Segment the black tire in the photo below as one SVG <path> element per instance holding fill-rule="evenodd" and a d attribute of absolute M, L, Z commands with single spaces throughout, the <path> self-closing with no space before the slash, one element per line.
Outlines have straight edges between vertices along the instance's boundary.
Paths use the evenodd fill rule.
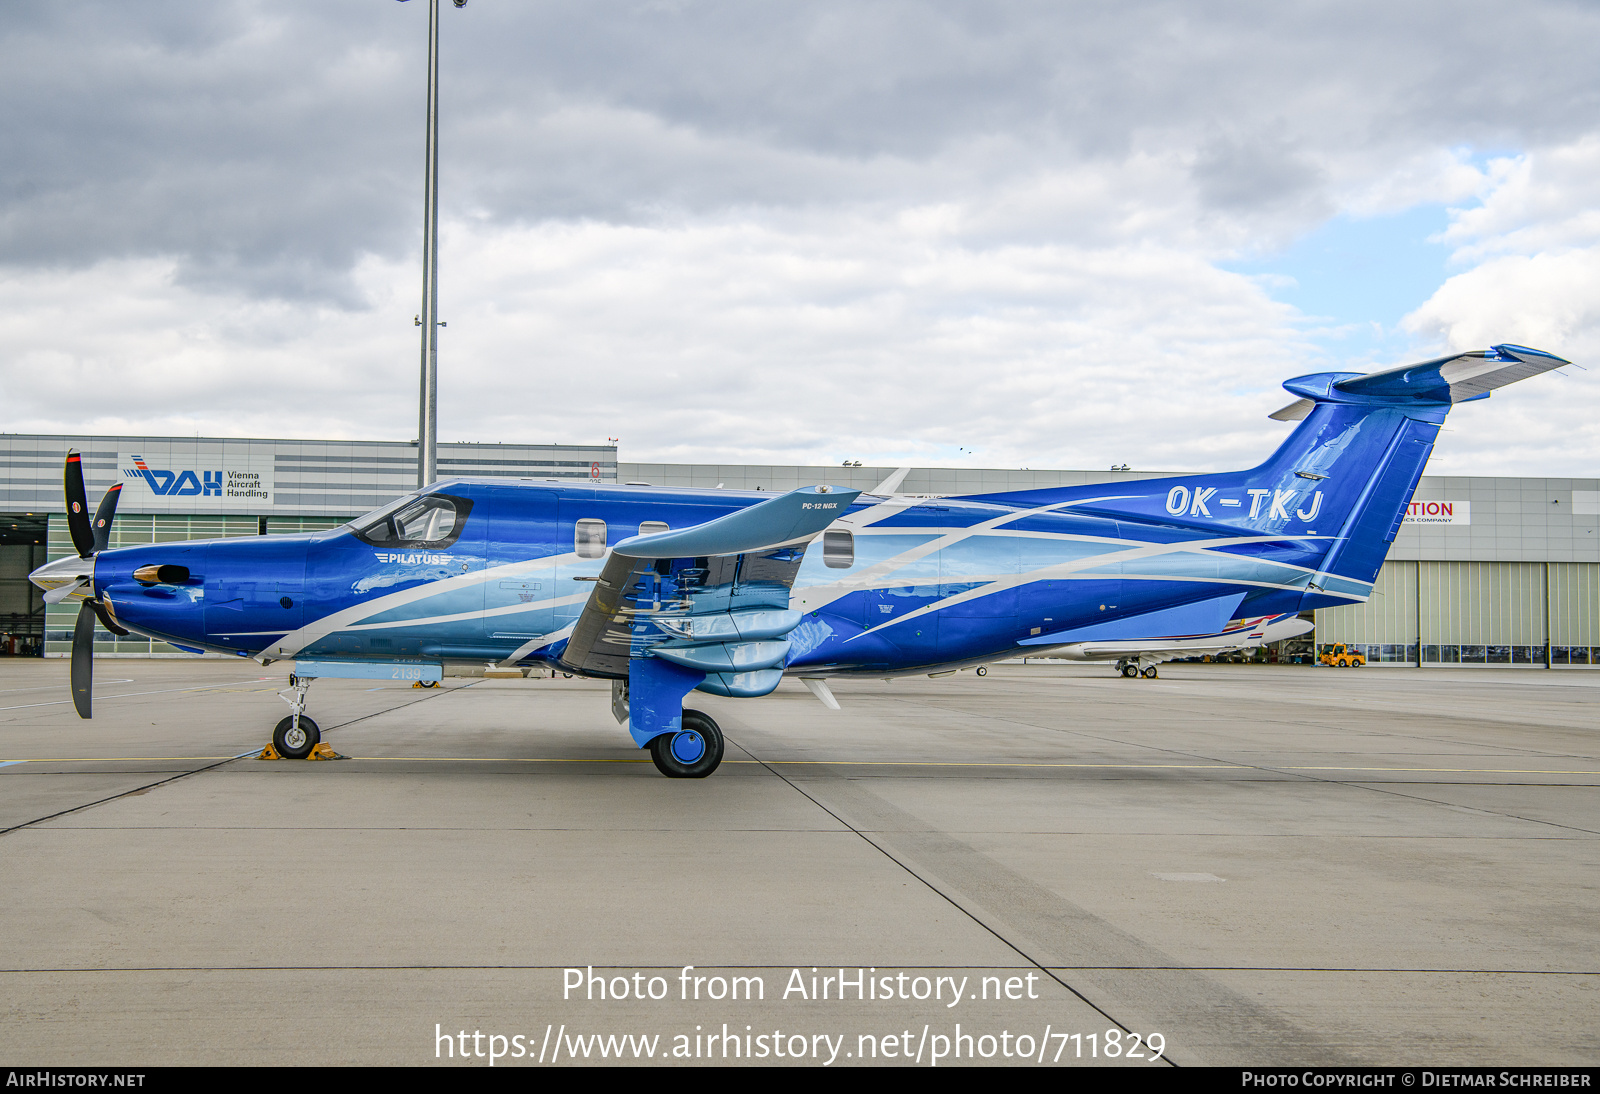
<path fill-rule="evenodd" d="M 1126 664 L 1121 667 L 1121 674 L 1126 678 L 1138 678 L 1140 670 L 1136 664 Z"/>
<path fill-rule="evenodd" d="M 651 741 L 649 746 L 652 758 L 659 771 L 668 778 L 704 778 L 716 770 L 724 756 L 724 741 L 720 729 L 712 718 L 702 712 L 685 709 L 682 716 L 682 730 L 676 734 L 662 734 Z M 696 744 L 700 750 L 695 754 Z"/>
<path fill-rule="evenodd" d="M 988 670 L 987 666 L 978 666 L 975 670 L 975 674 L 980 677 L 988 675 Z"/>
<path fill-rule="evenodd" d="M 272 740 L 273 748 L 280 756 L 290 759 L 303 759 L 309 756 L 320 740 L 320 729 L 314 721 L 303 715 L 299 718 L 299 733 L 294 733 L 294 719 L 292 715 L 283 719 L 275 728 Z"/>
<path fill-rule="evenodd" d="M 1142 670 L 1141 675 L 1147 679 L 1154 679 L 1158 678 L 1158 671 L 1156 666 L 1151 666 Z"/>

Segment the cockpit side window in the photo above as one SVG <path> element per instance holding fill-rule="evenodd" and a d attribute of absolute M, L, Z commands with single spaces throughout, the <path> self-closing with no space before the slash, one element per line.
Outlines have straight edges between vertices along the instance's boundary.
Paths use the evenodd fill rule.
<path fill-rule="evenodd" d="M 439 550 L 450 547 L 460 536 L 473 503 L 470 499 L 440 494 L 419 497 L 410 496 L 353 522 L 350 527 L 360 539 L 375 546 Z"/>

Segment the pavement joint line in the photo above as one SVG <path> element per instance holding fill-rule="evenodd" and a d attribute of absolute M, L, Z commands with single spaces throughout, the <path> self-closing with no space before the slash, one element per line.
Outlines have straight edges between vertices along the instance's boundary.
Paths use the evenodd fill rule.
<path fill-rule="evenodd" d="M 1115 1025 L 1125 1033 L 1132 1034 L 1131 1028 L 1112 1015 L 1028 953 L 954 898 L 929 881 L 865 832 L 853 825 L 794 782 L 762 761 L 747 747 L 732 741 L 724 732 L 724 737 L 790 787 L 900 868 L 973 922 L 1058 984 L 1083 1003 Z M 1180 1066 L 1163 1053 L 1160 1058 L 1171 1067 Z"/>
<path fill-rule="evenodd" d="M 1404 793 L 1377 780 L 1348 779 L 1344 780 L 1308 773 L 1328 769 L 1316 767 L 1283 767 L 1266 764 L 1238 764 L 1265 773 L 1278 774 L 1330 786 L 1351 787 L 1450 809 L 1463 809 L 1485 816 L 1508 819 L 1589 835 L 1600 834 L 1593 830 L 1542 819 L 1522 816 L 1501 811 L 1441 801 L 1416 793 Z M 1081 730 L 1040 725 L 1023 718 L 1002 719 L 1045 731 L 1068 732 L 1087 739 L 1109 742 L 1124 747 L 1142 748 L 1159 753 L 1193 759 L 1217 762 L 1216 757 L 1195 754 L 1193 750 L 1126 741 Z M 1372 771 L 1396 771 L 1404 774 L 1404 769 L 1383 768 Z M 1480 774 L 1493 774 L 1502 772 L 1475 770 Z M 900 702 L 911 703 L 910 698 L 901 698 Z M 1503 772 L 1508 773 L 1534 773 L 1530 772 Z"/>
<path fill-rule="evenodd" d="M 231 681 L 223 683 L 174 689 L 165 689 L 134 693 L 123 693 L 107 695 L 95 694 L 91 697 L 95 700 L 106 700 L 120 698 L 184 692 L 211 690 L 251 683 L 258 683 L 259 679 L 242 681 Z M 35 708 L 52 705 L 68 705 L 73 701 L 69 699 L 40 703 L 0 707 L 0 711 Z"/>
<path fill-rule="evenodd" d="M 220 759 L 216 762 L 99 799 L 1 829 L 0 837 L 38 824 L 144 791 L 211 770 L 252 755 L 258 755 L 260 750 L 252 747 L 249 751 Z M 429 691 L 422 696 L 383 711 L 376 712 L 330 727 L 336 729 L 386 713 L 405 708 L 441 695 L 465 689 Z M 170 689 L 181 691 L 208 690 L 204 688 Z"/>
<path fill-rule="evenodd" d="M 1379 966 L 1244 966 L 1162 965 L 1052 965 L 1045 968 L 1066 971 L 1195 971 L 1212 972 L 1369 974 L 1499 976 L 1600 976 L 1600 970 L 1393 967 Z M 327 971 L 354 970 L 395 971 L 432 970 L 557 970 L 568 965 L 451 963 L 413 964 L 373 964 L 317 965 L 211 965 L 0 968 L 0 975 L 81 973 L 178 972 Z M 903 966 L 909 968 L 964 970 L 1024 969 L 1041 967 L 1028 962 L 1014 965 L 967 965 Z M 783 970 L 794 966 L 765 964 L 721 964 L 701 967 L 725 970 Z M 647 966 L 595 965 L 594 970 L 655 969 L 676 970 L 679 966 Z"/>
<path fill-rule="evenodd" d="M 4 695 L 45 690 L 60 690 L 62 686 L 55 684 L 49 685 L 40 685 L 21 688 L 12 688 L 0 689 L 0 695 Z M 117 678 L 119 679 L 104 680 L 101 684 L 121 684 L 137 682 L 132 678 Z"/>
<path fill-rule="evenodd" d="M 1425 773 L 1478 774 L 1533 774 L 1600 777 L 1600 770 L 1329 766 L 1278 766 L 1242 763 L 1178 764 L 1114 763 L 1091 764 L 970 761 L 834 760 L 729 760 L 723 762 L 732 765 L 771 766 L 831 766 L 1029 769 L 1142 770 L 1217 770 L 1275 772 L 1302 771 L 1333 771 L 1410 774 Z M 643 758 L 567 757 L 368 756 L 348 755 L 347 759 L 377 762 L 542 763 L 607 763 L 642 764 L 650 761 Z M 232 760 L 259 754 L 260 749 L 227 756 L 50 757 L 0 760 L 0 767 L 31 763 L 157 762 Z M 331 731 L 377 715 L 373 714 L 331 727 Z"/>
<path fill-rule="evenodd" d="M 1299 765 L 1295 766 L 1240 762 L 1230 762 L 1233 767 L 1271 772 L 1316 771 L 1365 771 L 1411 773 L 1548 774 L 1592 775 L 1598 772 L 1542 769 L 1464 769 L 1448 768 L 1350 767 L 1322 765 Z M 1036 729 L 1073 733 L 1091 740 L 1107 742 L 1125 747 L 1141 748 L 1171 755 L 1190 756 L 1195 759 L 1216 761 L 1215 757 L 1195 756 L 1186 749 L 1166 747 L 1146 742 L 1127 741 L 1120 738 L 1091 733 L 1078 729 L 1048 726 L 1024 719 L 1012 718 L 1007 720 Z M 1332 732 L 1344 728 L 1330 725 L 1319 727 Z M 1398 734 L 1416 740 L 1415 734 Z M 1163 765 L 1148 765 L 1156 768 Z M 1332 780 L 1314 779 L 1327 782 Z"/>
<path fill-rule="evenodd" d="M 1417 793 L 1405 793 L 1379 781 L 1358 779 L 1340 780 L 1317 775 L 1297 775 L 1305 780 L 1332 786 L 1354 787 L 1372 792 L 1453 809 L 1464 810 L 1484 816 L 1508 819 L 1591 835 L 1600 834 L 1594 830 L 1543 819 L 1524 816 L 1497 810 L 1432 799 Z M 1305 766 L 1293 767 L 1264 764 L 1249 765 L 1265 773 L 1279 773 L 1283 774 L 1332 770 L 1362 770 Z M 1404 772 L 1408 769 L 1368 769 L 1367 770 Z M 1501 773 L 1490 769 L 1476 772 L 1483 774 Z M 1535 773 L 1531 772 L 1504 772 L 1509 773 Z"/>
<path fill-rule="evenodd" d="M 519 832 L 524 833 L 581 832 L 587 829 L 561 824 L 502 825 L 386 824 L 299 825 L 141 824 L 118 823 L 105 825 L 80 825 L 58 831 L 89 832 L 221 832 L 246 831 L 295 832 L 441 832 L 446 833 Z M 1307 830 L 1284 831 L 1208 829 L 1191 829 L 1180 834 L 1187 839 L 1315 840 L 1324 843 L 1387 841 L 1454 841 L 1523 844 L 1536 841 L 1588 841 L 1585 835 L 1485 835 L 1362 833 L 1332 836 Z M 1036 836 L 1054 840 L 1121 836 L 1170 840 L 1175 833 L 1156 829 L 1116 830 L 1089 828 L 1038 829 L 967 828 L 950 830 L 951 836 L 991 837 Z M 636 832 L 669 835 L 682 829 L 656 825 L 611 825 L 602 829 L 607 832 Z M 718 832 L 753 834 L 783 832 L 789 829 L 745 826 L 722 826 Z M 812 827 L 793 830 L 824 834 L 851 834 L 832 827 Z M 860 828 L 864 832 L 899 833 L 900 828 Z"/>

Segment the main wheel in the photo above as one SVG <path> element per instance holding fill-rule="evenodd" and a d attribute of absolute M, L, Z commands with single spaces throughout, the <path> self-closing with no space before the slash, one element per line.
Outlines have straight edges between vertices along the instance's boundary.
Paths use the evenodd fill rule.
<path fill-rule="evenodd" d="M 988 675 L 988 670 L 987 666 L 978 666 L 975 670 L 975 674 L 980 677 Z"/>
<path fill-rule="evenodd" d="M 320 730 L 316 723 L 304 715 L 300 716 L 298 728 L 292 715 L 283 719 L 275 728 L 272 741 L 274 749 L 279 755 L 289 759 L 303 759 L 310 754 L 320 740 Z"/>
<path fill-rule="evenodd" d="M 1140 670 L 1136 664 L 1129 663 L 1121 666 L 1121 674 L 1126 678 L 1135 678 L 1139 676 Z"/>
<path fill-rule="evenodd" d="M 1141 675 L 1147 679 L 1156 679 L 1158 676 L 1158 671 L 1156 666 L 1151 666 L 1142 670 Z"/>
<path fill-rule="evenodd" d="M 649 746 L 653 760 L 659 771 L 670 778 L 702 778 L 708 776 L 719 766 L 724 753 L 724 741 L 719 728 L 713 719 L 702 712 L 686 709 L 682 713 L 682 730 L 675 734 L 662 734 L 651 741 Z"/>

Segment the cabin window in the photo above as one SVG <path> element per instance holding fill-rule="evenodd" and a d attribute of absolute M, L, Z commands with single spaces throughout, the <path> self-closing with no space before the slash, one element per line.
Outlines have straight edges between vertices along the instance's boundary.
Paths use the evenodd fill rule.
<path fill-rule="evenodd" d="M 451 546 L 459 537 L 473 504 L 471 499 L 442 495 L 408 496 L 351 523 L 351 528 L 360 539 L 375 546 L 438 550 Z"/>
<path fill-rule="evenodd" d="M 587 518 L 576 521 L 575 532 L 575 550 L 579 558 L 591 559 L 600 558 L 606 554 L 607 534 L 607 526 L 603 520 Z"/>
<path fill-rule="evenodd" d="M 646 535 L 669 531 L 670 527 L 666 522 L 656 521 L 643 521 L 639 527 L 639 535 Z"/>
<path fill-rule="evenodd" d="M 823 561 L 829 568 L 850 568 L 854 562 L 853 534 L 847 531 L 826 531 L 823 536 Z"/>

